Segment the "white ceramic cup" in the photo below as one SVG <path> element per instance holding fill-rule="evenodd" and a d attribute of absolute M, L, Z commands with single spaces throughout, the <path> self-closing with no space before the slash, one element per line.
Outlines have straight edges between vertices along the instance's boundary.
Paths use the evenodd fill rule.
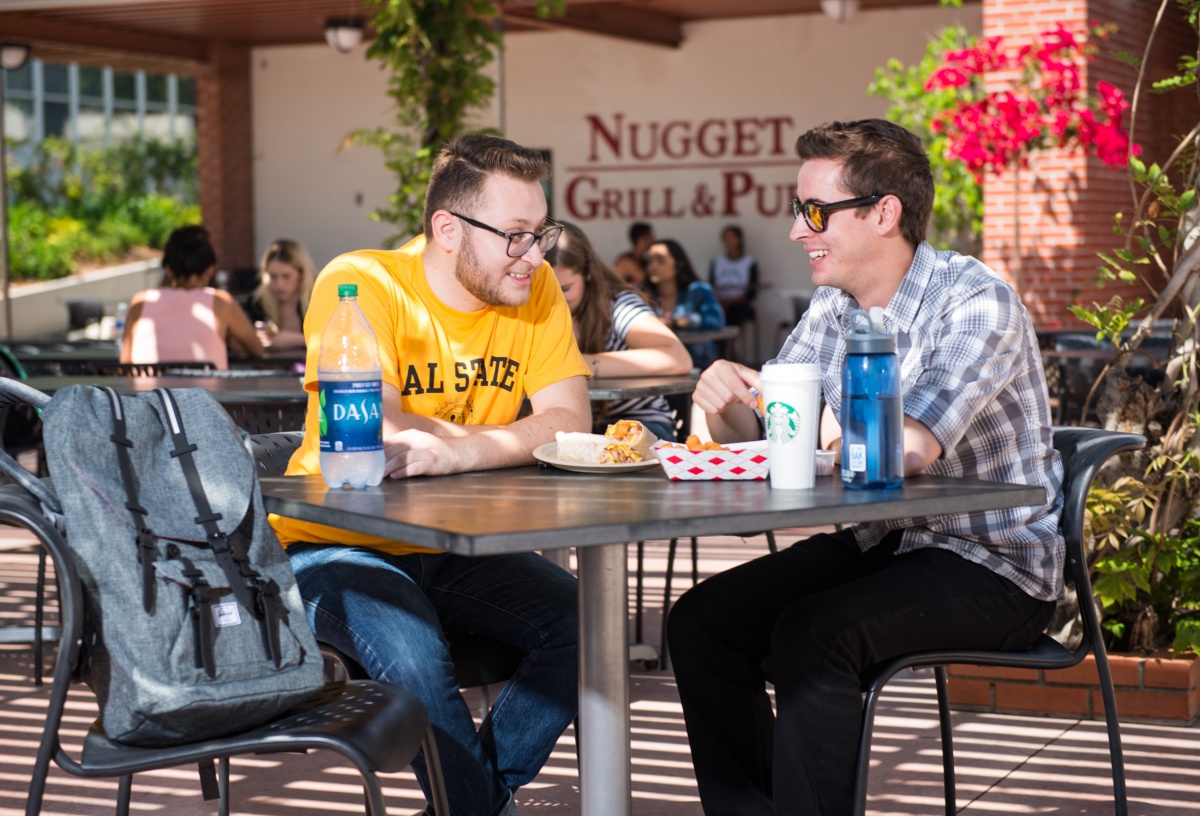
<path fill-rule="evenodd" d="M 763 411 L 766 422 L 770 479 L 771 487 L 779 489 L 811 489 L 815 482 L 815 451 L 817 446 L 821 381 L 821 368 L 815 364 L 781 363 L 765 365 L 760 372 L 763 396 Z"/>

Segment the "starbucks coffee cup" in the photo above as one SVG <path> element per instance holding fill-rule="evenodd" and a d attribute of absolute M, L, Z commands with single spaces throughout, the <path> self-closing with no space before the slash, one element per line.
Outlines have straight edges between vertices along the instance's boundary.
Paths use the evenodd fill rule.
<path fill-rule="evenodd" d="M 766 427 L 771 488 L 780 489 L 811 489 L 815 482 L 815 451 L 817 447 L 820 397 L 821 369 L 817 364 L 779 363 L 765 365 L 760 372 L 763 395 L 763 410 Z"/>

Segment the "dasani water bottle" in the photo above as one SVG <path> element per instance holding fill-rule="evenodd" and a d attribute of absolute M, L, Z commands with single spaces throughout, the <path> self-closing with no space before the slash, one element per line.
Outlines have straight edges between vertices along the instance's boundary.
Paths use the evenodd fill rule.
<path fill-rule="evenodd" d="M 321 337 L 318 361 L 320 467 L 324 479 L 331 488 L 361 488 L 379 485 L 384 474 L 385 456 L 382 444 L 381 366 L 376 335 L 357 303 L 357 284 L 339 284 L 338 289 L 339 302 Z"/>

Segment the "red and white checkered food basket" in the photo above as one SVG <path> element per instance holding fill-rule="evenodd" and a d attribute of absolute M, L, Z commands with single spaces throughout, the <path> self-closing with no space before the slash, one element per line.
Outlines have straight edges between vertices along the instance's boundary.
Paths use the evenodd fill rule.
<path fill-rule="evenodd" d="M 729 450 L 712 450 L 692 451 L 679 447 L 665 447 L 661 444 L 653 448 L 653 452 L 660 462 L 670 480 L 766 480 L 769 474 L 767 444 L 765 440 L 732 444 L 724 446 Z"/>

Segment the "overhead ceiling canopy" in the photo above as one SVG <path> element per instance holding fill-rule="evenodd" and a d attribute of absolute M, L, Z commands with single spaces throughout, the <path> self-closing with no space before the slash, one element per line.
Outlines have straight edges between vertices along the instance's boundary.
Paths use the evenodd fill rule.
<path fill-rule="evenodd" d="M 373 11 L 361 0 L 83 0 L 0 0 L 0 40 L 32 44 L 38 57 L 54 61 L 188 73 L 207 60 L 211 42 L 222 42 L 252 47 L 324 42 L 324 26 L 326 19 L 356 17 L 369 21 Z M 498 3 L 505 30 L 567 29 L 584 31 L 666 46 L 677 46 L 683 41 L 686 22 L 795 13 L 820 13 L 820 0 L 568 0 L 566 14 L 539 20 L 533 0 Z M 933 0 L 860 0 L 862 9 L 932 4 Z"/>

